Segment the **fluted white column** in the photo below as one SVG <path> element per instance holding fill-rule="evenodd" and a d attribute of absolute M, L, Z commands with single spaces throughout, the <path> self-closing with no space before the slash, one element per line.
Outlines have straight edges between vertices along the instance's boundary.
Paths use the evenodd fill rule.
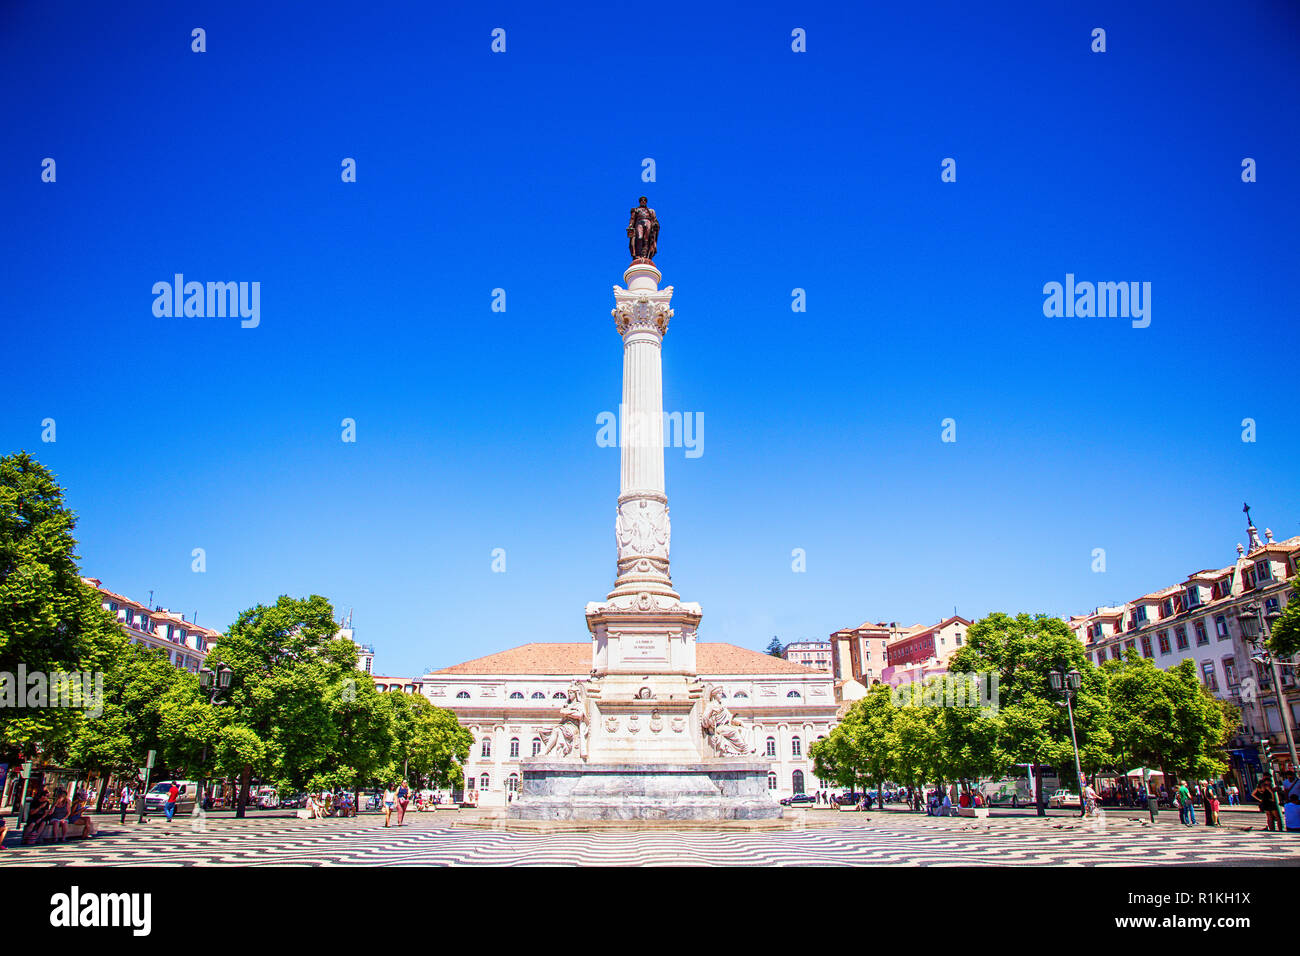
<path fill-rule="evenodd" d="M 673 312 L 670 307 L 672 286 L 659 290 L 660 272 L 650 263 L 634 263 L 623 275 L 628 288 L 615 287 L 616 306 L 612 313 L 624 344 L 622 404 L 620 410 L 620 491 L 616 529 L 618 575 L 614 593 L 651 592 L 672 594 L 669 566 L 670 529 L 664 475 L 661 345 Z"/>

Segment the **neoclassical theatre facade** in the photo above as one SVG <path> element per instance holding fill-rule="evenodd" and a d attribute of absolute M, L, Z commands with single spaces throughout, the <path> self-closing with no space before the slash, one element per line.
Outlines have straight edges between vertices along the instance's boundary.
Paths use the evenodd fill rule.
<path fill-rule="evenodd" d="M 428 673 L 416 683 L 433 704 L 452 710 L 475 739 L 465 768 L 466 786 L 463 796 L 483 806 L 505 806 L 519 791 L 521 759 L 540 751 L 544 737 L 556 724 L 570 684 L 589 678 L 592 661 L 591 642 L 533 643 Z M 696 644 L 699 680 L 721 687 L 727 707 L 740 719 L 758 756 L 771 762 L 768 786 L 777 799 L 822 788 L 813 771 L 809 750 L 812 742 L 828 734 L 837 721 L 832 674 L 722 642 Z"/>

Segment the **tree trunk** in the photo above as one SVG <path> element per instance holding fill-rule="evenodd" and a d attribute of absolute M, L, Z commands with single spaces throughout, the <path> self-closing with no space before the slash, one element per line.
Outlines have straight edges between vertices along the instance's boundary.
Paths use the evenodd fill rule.
<path fill-rule="evenodd" d="M 1043 817 L 1046 815 L 1045 798 L 1043 791 L 1043 778 L 1042 769 L 1037 761 L 1032 764 L 1032 770 L 1034 781 L 1033 793 L 1037 815 Z"/>
<path fill-rule="evenodd" d="M 105 770 L 101 769 L 102 784 L 99 789 L 94 812 L 99 813 L 103 812 L 104 805 L 109 791 L 109 784 L 112 779 L 112 774 Z"/>
<path fill-rule="evenodd" d="M 245 816 L 251 784 L 251 765 L 245 765 L 242 771 L 238 803 L 236 811 L 236 818 L 244 818 Z"/>

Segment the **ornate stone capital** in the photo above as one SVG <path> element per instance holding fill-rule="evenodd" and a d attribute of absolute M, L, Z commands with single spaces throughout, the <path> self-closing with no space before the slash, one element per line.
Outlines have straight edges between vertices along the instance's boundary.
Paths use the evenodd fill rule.
<path fill-rule="evenodd" d="M 616 319 L 616 327 L 620 335 L 626 337 L 630 332 L 643 331 L 651 332 L 662 338 L 674 313 L 670 305 L 673 289 L 672 285 L 661 290 L 633 291 L 614 285 L 616 305 L 610 314 Z"/>

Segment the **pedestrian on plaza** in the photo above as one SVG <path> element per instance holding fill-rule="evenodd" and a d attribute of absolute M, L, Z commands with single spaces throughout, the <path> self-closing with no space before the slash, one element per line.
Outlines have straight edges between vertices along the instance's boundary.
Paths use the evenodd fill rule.
<path fill-rule="evenodd" d="M 4 850 L 4 840 L 8 830 L 8 825 L 4 816 L 0 816 L 0 850 Z"/>
<path fill-rule="evenodd" d="M 385 822 L 384 826 L 389 828 L 392 813 L 396 803 L 396 794 L 394 789 L 391 785 L 386 787 L 383 796 L 383 806 Z"/>
<path fill-rule="evenodd" d="M 940 815 L 945 817 L 954 815 L 952 803 L 949 793 L 945 790 L 943 794 L 943 798 L 940 805 L 941 809 Z"/>
<path fill-rule="evenodd" d="M 1085 783 L 1082 795 L 1083 805 L 1083 809 L 1086 816 L 1091 817 L 1096 814 L 1097 808 L 1098 795 L 1090 783 Z"/>
<path fill-rule="evenodd" d="M 1292 795 L 1284 807 L 1286 830 L 1288 832 L 1300 832 L 1300 795 Z"/>
<path fill-rule="evenodd" d="M 407 780 L 402 780 L 396 792 L 396 796 L 398 812 L 398 827 L 403 826 L 404 822 L 404 817 L 409 804 L 410 794 L 408 787 Z"/>
<path fill-rule="evenodd" d="M 1206 825 L 1218 827 L 1221 826 L 1219 815 L 1220 802 L 1219 797 L 1213 788 L 1207 788 L 1205 796 L 1205 801 L 1204 805 L 1206 818 Z"/>
<path fill-rule="evenodd" d="M 1186 826 L 1194 825 L 1194 819 L 1191 818 L 1192 802 L 1192 798 L 1190 790 L 1185 782 L 1181 782 L 1177 790 L 1176 797 L 1179 809 L 1181 823 Z"/>
<path fill-rule="evenodd" d="M 176 804 L 179 794 L 179 786 L 173 781 L 170 786 L 167 793 L 166 801 L 164 805 L 165 818 L 168 823 L 172 822 L 176 808 Z"/>
<path fill-rule="evenodd" d="M 124 825 L 126 821 L 126 815 L 133 798 L 132 788 L 130 784 L 124 783 L 121 788 L 119 796 L 120 818 L 120 823 Z"/>
<path fill-rule="evenodd" d="M 1239 795 L 1239 789 L 1235 784 L 1227 787 L 1227 797 L 1229 806 L 1233 806 L 1238 805 Z"/>
<path fill-rule="evenodd" d="M 1266 816 L 1267 827 L 1268 831 L 1281 830 L 1281 823 L 1278 811 L 1277 796 L 1268 778 L 1262 778 L 1252 795 L 1257 801 L 1260 809 Z"/>

